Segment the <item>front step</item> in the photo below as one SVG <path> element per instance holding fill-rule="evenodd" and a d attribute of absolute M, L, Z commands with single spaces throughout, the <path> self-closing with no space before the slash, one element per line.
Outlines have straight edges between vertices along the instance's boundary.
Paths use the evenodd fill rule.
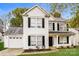
<path fill-rule="evenodd" d="M 54 47 L 50 46 L 49 49 L 56 49 L 58 48 Z"/>

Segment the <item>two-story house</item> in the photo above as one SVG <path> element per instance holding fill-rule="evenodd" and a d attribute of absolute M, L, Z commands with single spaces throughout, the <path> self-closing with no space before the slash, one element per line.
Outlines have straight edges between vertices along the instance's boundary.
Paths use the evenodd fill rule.
<path fill-rule="evenodd" d="M 63 18 L 55 18 L 50 14 L 45 11 L 45 10 L 38 6 L 35 6 L 31 8 L 22 14 L 23 18 L 23 27 L 11 27 L 5 32 L 4 41 L 4 46 L 7 48 L 16 48 L 31 49 L 44 49 L 42 48 L 48 49 L 51 45 L 53 48 L 53 46 L 57 47 L 62 46 L 71 46 L 71 40 L 69 38 L 73 33 L 68 31 L 67 24 Z"/>

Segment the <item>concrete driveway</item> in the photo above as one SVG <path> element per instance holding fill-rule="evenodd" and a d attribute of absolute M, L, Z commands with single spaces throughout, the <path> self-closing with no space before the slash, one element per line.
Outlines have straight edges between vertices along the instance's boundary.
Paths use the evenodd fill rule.
<path fill-rule="evenodd" d="M 0 56 L 16 56 L 22 53 L 23 51 L 23 49 L 6 49 L 1 51 L 0 52 Z"/>

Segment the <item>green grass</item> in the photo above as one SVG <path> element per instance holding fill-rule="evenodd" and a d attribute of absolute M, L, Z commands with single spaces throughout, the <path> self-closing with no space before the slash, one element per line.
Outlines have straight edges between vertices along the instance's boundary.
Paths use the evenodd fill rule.
<path fill-rule="evenodd" d="M 67 48 L 59 49 L 59 51 L 48 53 L 35 54 L 22 54 L 18 56 L 79 56 L 79 47 L 75 47 L 77 48 Z"/>
<path fill-rule="evenodd" d="M 4 43 L 2 42 L 0 42 L 0 51 L 6 49 L 5 47 L 4 49 Z"/>

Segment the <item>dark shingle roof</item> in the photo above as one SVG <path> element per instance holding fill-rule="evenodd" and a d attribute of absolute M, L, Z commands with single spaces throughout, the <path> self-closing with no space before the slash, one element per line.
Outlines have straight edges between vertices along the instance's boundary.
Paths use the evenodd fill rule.
<path fill-rule="evenodd" d="M 3 34 L 6 35 L 14 35 L 19 34 L 23 34 L 23 28 L 21 27 L 11 27 Z"/>

